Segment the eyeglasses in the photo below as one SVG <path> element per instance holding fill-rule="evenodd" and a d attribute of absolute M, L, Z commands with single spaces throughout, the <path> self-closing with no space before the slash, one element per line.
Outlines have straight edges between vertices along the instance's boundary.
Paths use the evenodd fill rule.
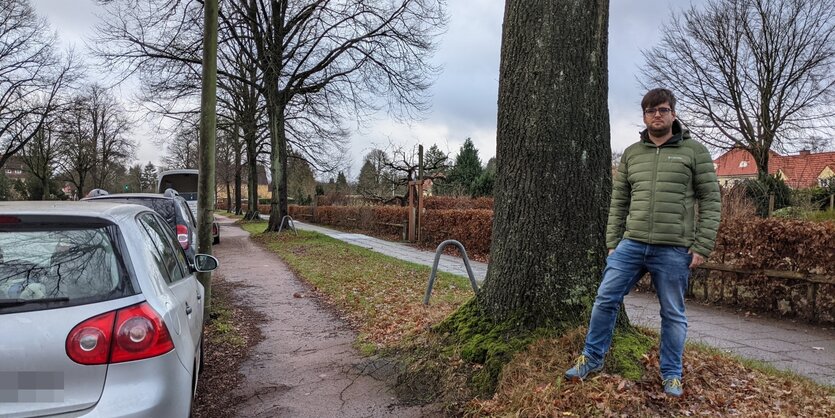
<path fill-rule="evenodd" d="M 661 114 L 663 116 L 668 114 L 672 112 L 671 108 L 664 107 L 660 107 L 658 108 L 648 108 L 644 110 L 644 114 L 648 116 L 654 116 L 657 112 Z"/>

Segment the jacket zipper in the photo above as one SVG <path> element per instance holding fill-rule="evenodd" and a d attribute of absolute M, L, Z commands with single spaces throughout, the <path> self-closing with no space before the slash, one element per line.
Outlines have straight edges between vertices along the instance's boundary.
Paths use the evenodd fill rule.
<path fill-rule="evenodd" d="M 652 238 L 654 226 L 654 207 L 656 191 L 657 174 L 658 170 L 658 164 L 660 153 L 660 146 L 656 146 L 656 153 L 653 170 L 653 174 L 651 198 L 650 204 L 649 233 L 648 242 L 653 243 Z"/>

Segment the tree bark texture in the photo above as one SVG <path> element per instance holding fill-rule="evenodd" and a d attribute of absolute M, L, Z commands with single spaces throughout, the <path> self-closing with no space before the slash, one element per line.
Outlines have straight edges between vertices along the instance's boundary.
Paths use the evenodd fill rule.
<path fill-rule="evenodd" d="M 284 216 L 287 215 L 287 181 L 286 177 L 287 169 L 287 144 L 285 128 L 284 107 L 282 103 L 269 108 L 269 112 L 271 135 L 271 157 L 272 189 L 271 209 L 267 231 L 278 231 L 281 226 L 281 222 Z"/>
<path fill-rule="evenodd" d="M 605 229 L 611 190 L 611 162 L 607 99 L 607 44 L 608 0 L 508 0 L 506 4 L 501 55 L 497 141 L 497 173 L 490 264 L 485 284 L 479 295 L 480 306 L 496 321 L 515 320 L 526 327 L 547 326 L 576 322 L 592 302 L 605 260 Z"/>
<path fill-rule="evenodd" d="M 216 187 L 216 145 L 217 69 L 218 23 L 218 0 L 205 0 L 204 7 L 205 30 L 203 44 L 203 53 L 199 156 L 198 160 L 199 164 L 197 213 L 198 232 L 197 253 L 212 254 L 212 228 Z M 204 318 L 209 318 L 209 313 L 211 301 L 211 272 L 201 272 L 196 274 L 205 290 Z"/>

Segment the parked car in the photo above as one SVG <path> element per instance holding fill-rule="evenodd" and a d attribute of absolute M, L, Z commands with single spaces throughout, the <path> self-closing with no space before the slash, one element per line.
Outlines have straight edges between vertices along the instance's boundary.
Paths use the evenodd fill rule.
<path fill-rule="evenodd" d="M 199 170 L 195 169 L 178 169 L 164 171 L 159 174 L 158 181 L 158 191 L 161 193 L 170 188 L 175 190 L 185 199 L 195 218 L 197 217 L 197 202 L 198 188 Z M 214 217 L 212 225 L 213 244 L 219 244 L 220 240 L 218 221 Z"/>
<path fill-rule="evenodd" d="M 176 234 L 179 243 L 190 260 L 195 256 L 197 242 L 197 232 L 196 221 L 186 201 L 172 189 L 162 194 L 148 193 L 122 193 L 110 194 L 100 189 L 94 189 L 83 200 L 129 203 L 142 205 L 154 210 L 161 215 Z"/>
<path fill-rule="evenodd" d="M 0 417 L 23 417 L 47 415 L 121 417 L 184 417 L 189 416 L 202 361 L 203 302 L 204 289 L 195 277 L 195 271 L 211 271 L 217 267 L 217 259 L 200 253 L 189 263 L 174 234 L 160 215 L 144 206 L 97 202 L 0 202 L 0 336 Z"/>

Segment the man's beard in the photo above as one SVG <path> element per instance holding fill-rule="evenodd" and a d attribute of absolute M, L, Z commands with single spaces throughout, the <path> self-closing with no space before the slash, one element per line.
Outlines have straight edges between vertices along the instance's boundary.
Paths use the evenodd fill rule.
<path fill-rule="evenodd" d="M 672 129 L 672 125 L 670 125 L 659 128 L 653 128 L 652 126 L 648 126 L 648 132 L 651 136 L 659 138 L 665 136 L 670 133 Z"/>

